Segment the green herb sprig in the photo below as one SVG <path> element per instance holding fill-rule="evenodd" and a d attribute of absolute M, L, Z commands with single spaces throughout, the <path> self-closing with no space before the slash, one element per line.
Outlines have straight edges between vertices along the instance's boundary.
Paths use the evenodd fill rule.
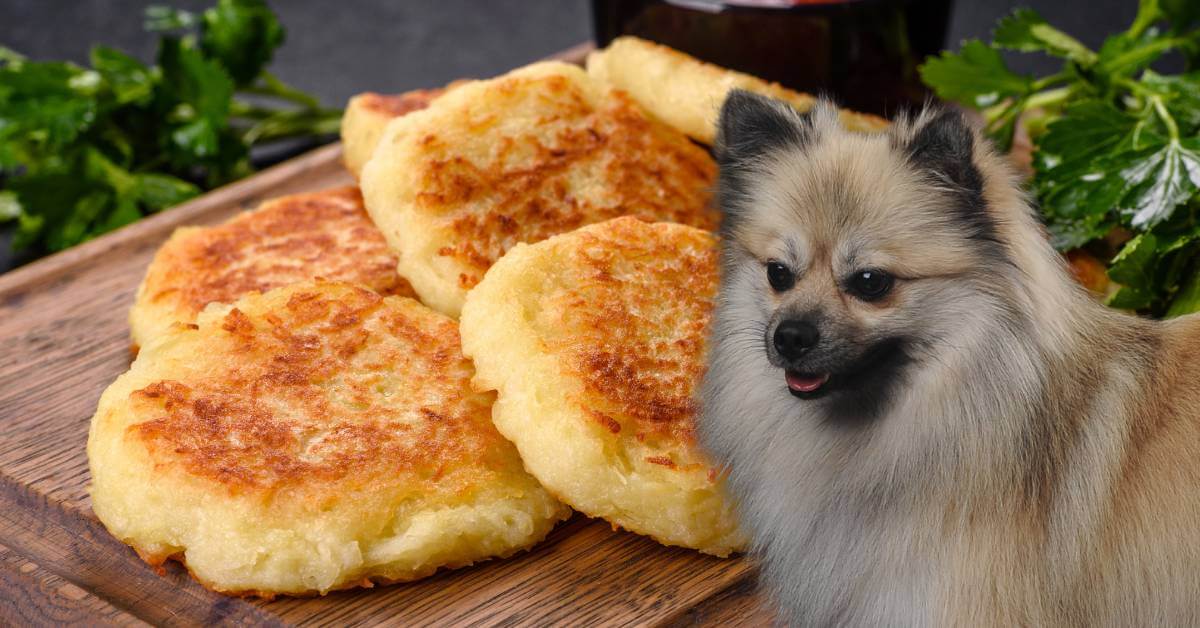
<path fill-rule="evenodd" d="M 1126 31 L 1109 36 L 1097 51 L 1049 24 L 1033 10 L 1019 9 L 996 25 L 990 45 L 978 40 L 966 40 L 958 53 L 945 52 L 928 60 L 920 69 L 922 78 L 939 96 L 983 111 L 987 133 L 1002 150 L 1010 149 L 1019 119 L 1034 143 L 1032 188 L 1056 247 L 1064 251 L 1083 249 L 1105 262 L 1109 278 L 1119 286 L 1106 297 L 1111 306 L 1157 316 L 1175 316 L 1200 310 L 1200 131 L 1200 53 L 1200 4 L 1194 0 L 1141 0 L 1135 20 Z M 1000 50 L 1046 54 L 1063 60 L 1060 71 L 1043 77 L 1020 75 L 1007 68 Z M 1167 53 L 1181 54 L 1189 71 L 1175 75 L 1162 75 L 1150 67 Z"/>
<path fill-rule="evenodd" d="M 200 14 L 154 6 L 146 11 L 146 29 L 160 34 L 156 63 L 151 66 L 108 46 L 93 47 L 88 68 L 65 62 L 36 62 L 0 46 L 0 221 L 18 221 L 11 248 L 36 252 L 61 250 L 191 198 L 204 191 L 250 174 L 250 147 L 283 138 L 331 135 L 339 129 L 341 110 L 322 107 L 316 99 L 283 83 L 266 70 L 276 48 L 284 42 L 285 31 L 263 0 L 221 0 Z"/>

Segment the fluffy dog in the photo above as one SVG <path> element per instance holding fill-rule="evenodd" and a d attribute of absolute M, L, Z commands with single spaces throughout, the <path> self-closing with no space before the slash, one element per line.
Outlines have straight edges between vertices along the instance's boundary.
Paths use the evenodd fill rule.
<path fill-rule="evenodd" d="M 722 107 L 716 152 L 720 168 L 718 199 L 724 214 L 722 276 L 699 426 L 700 442 L 730 470 L 730 482 L 783 622 L 807 625 L 1200 625 L 1200 317 L 1157 322 L 1115 312 L 1093 301 L 1072 281 L 1009 167 L 957 113 L 933 108 L 871 136 L 843 130 L 829 102 L 804 116 L 775 101 L 735 90 Z"/>

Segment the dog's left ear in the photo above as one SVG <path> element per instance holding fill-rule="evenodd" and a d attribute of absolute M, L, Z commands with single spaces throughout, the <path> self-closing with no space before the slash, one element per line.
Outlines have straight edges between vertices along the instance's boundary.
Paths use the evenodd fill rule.
<path fill-rule="evenodd" d="M 983 182 L 982 177 L 973 160 L 976 139 L 974 133 L 960 113 L 943 109 L 935 114 L 919 127 L 905 148 L 911 162 L 920 169 L 927 171 L 943 182 L 951 185 L 974 200 L 982 196 Z"/>

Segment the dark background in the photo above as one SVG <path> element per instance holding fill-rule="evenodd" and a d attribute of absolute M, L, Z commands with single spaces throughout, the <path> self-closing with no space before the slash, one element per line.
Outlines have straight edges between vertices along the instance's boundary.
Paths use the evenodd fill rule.
<path fill-rule="evenodd" d="M 316 95 L 328 105 L 342 106 L 352 94 L 364 91 L 395 92 L 442 85 L 456 78 L 487 78 L 592 38 L 590 0 L 275 0 L 270 2 L 287 30 L 287 40 L 277 52 L 271 70 L 283 80 Z M 86 64 L 89 48 L 98 42 L 117 47 L 148 61 L 154 56 L 157 35 L 144 33 L 142 13 L 147 5 L 162 4 L 198 11 L 214 4 L 216 0 L 0 0 L 0 44 L 37 60 L 71 60 Z M 1127 27 L 1136 13 L 1137 0 L 957 0 L 946 45 L 955 49 L 965 37 L 988 38 L 996 20 L 1020 5 L 1034 8 L 1049 21 L 1095 49 L 1107 34 Z M 1013 54 L 1010 65 L 1017 71 L 1047 73 L 1057 70 L 1058 63 L 1033 55 Z M 13 260 L 9 250 L 7 229 L 0 225 L 0 272 L 26 260 Z"/>
<path fill-rule="evenodd" d="M 276 0 L 271 3 L 287 30 L 288 38 L 277 53 L 272 70 L 284 80 L 321 97 L 329 105 L 339 105 L 355 93 L 368 90 L 385 92 L 440 85 L 459 77 L 487 78 L 591 38 L 590 3 L 586 0 Z M 134 53 L 146 60 L 152 58 L 155 38 L 142 32 L 142 11 L 146 5 L 161 4 L 197 10 L 210 6 L 214 0 L 0 0 L 0 43 L 36 59 L 68 59 L 83 62 L 92 43 L 105 43 Z M 1018 6 L 1030 6 L 1042 14 L 1048 21 L 1095 48 L 1106 34 L 1128 26 L 1136 12 L 1137 0 L 958 0 L 947 43 L 954 48 L 965 37 L 988 37 L 995 20 Z M 1014 68 L 1024 71 L 1053 71 L 1056 64 L 1040 64 L 1034 55 L 1014 55 Z"/>

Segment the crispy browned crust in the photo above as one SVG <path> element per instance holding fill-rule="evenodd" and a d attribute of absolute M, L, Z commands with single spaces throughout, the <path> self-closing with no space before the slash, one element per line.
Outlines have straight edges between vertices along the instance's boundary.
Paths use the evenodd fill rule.
<path fill-rule="evenodd" d="M 143 442 L 158 465 L 176 466 L 233 492 L 272 491 L 303 485 L 320 492 L 340 492 L 377 482 L 446 488 L 442 475 L 455 468 L 463 480 L 480 479 L 496 451 L 507 451 L 507 445 L 489 422 L 491 396 L 473 393 L 469 386 L 471 365 L 461 354 L 456 323 L 411 301 L 399 308 L 372 291 L 343 284 L 317 284 L 317 289 L 296 290 L 283 307 L 250 315 L 235 307 L 221 318 L 220 329 L 194 333 L 216 333 L 222 342 L 212 348 L 222 354 L 203 377 L 194 377 L 186 383 L 164 379 L 137 390 L 130 397 L 133 411 L 150 419 L 129 426 L 128 435 Z M 384 392 L 396 386 L 423 392 L 419 395 L 397 396 Z M 322 387 L 337 382 L 336 399 Z M 402 371 L 403 382 L 393 376 Z"/>
<path fill-rule="evenodd" d="M 343 163 L 353 176 L 358 178 L 364 165 L 370 159 L 388 124 L 394 119 L 425 108 L 444 93 L 466 82 L 459 79 L 442 88 L 414 90 L 399 94 L 384 94 L 369 92 L 359 94 L 349 99 L 342 121 L 341 133 L 343 144 Z"/>
<path fill-rule="evenodd" d="M 372 92 L 365 92 L 357 96 L 362 107 L 371 113 L 389 117 L 398 117 L 411 112 L 426 108 L 433 100 L 444 92 L 443 88 L 413 90 L 398 94 L 383 94 Z"/>
<path fill-rule="evenodd" d="M 179 231 L 159 250 L 149 268 L 135 307 L 135 314 L 188 323 L 209 303 L 230 303 L 246 293 L 264 291 L 317 277 L 358 283 L 385 295 L 415 296 L 410 285 L 395 272 L 396 258 L 366 214 L 358 188 L 348 187 L 313 193 L 288 196 L 264 202 L 258 209 L 240 215 L 219 226 Z M 135 328 L 135 342 L 143 344 L 151 338 L 140 338 Z"/>
<path fill-rule="evenodd" d="M 397 94 L 384 94 L 373 92 L 364 92 L 355 96 L 352 101 L 370 114 L 392 118 L 397 117 L 426 108 L 437 98 L 447 92 L 471 81 L 468 79 L 457 79 L 440 88 L 417 89 Z"/>
<path fill-rule="evenodd" d="M 551 352 L 560 353 L 570 374 L 583 384 L 584 394 L 577 402 L 586 410 L 585 415 L 621 438 L 677 443 L 689 449 L 694 447 L 697 406 L 694 395 L 704 369 L 708 330 L 717 284 L 717 238 L 699 230 L 648 225 L 631 217 L 605 223 L 604 228 L 579 232 L 580 241 L 563 265 L 562 289 L 543 301 L 547 320 L 561 320 L 564 336 L 547 343 Z M 677 461 L 664 454 L 646 457 L 646 461 L 670 469 L 677 469 Z"/>
<path fill-rule="evenodd" d="M 510 248 L 520 242 L 534 242 L 587 225 L 627 214 L 649 221 L 671 221 L 711 230 L 718 226 L 719 216 L 709 203 L 716 172 L 715 164 L 706 152 L 669 127 L 648 118 L 627 95 L 615 91 L 597 108 L 576 95 L 541 122 L 564 125 L 552 141 L 543 141 L 534 133 L 498 138 L 498 149 L 490 161 L 475 163 L 455 153 L 453 141 L 432 131 L 421 140 L 428 149 L 417 207 L 420 212 L 436 216 L 438 227 L 445 230 L 453 243 L 437 252 L 472 269 L 458 278 L 463 289 L 475 286 L 489 267 Z M 566 179 L 588 170 L 598 172 L 612 198 L 605 200 L 568 194 Z M 539 79 L 537 88 L 562 93 L 577 89 L 566 77 L 553 76 Z M 509 151 L 531 151 L 537 156 L 532 166 L 516 168 L 507 165 Z M 486 212 L 466 211 L 462 208 L 484 196 L 490 197 Z M 505 89 L 522 89 L 514 83 Z"/>

